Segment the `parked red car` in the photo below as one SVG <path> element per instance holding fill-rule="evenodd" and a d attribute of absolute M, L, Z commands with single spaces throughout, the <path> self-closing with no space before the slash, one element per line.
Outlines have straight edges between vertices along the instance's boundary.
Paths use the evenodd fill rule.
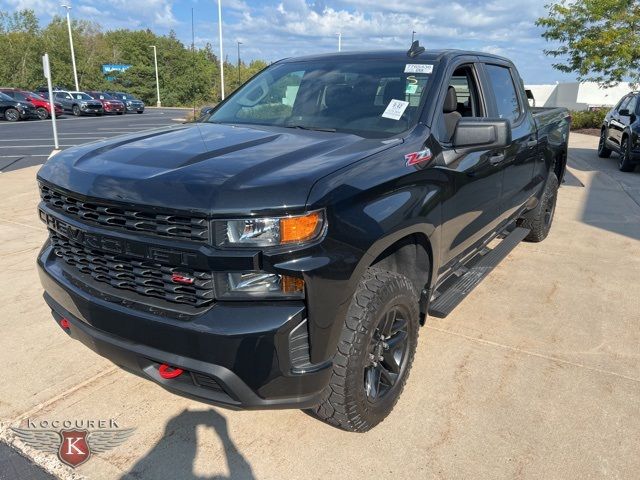
<path fill-rule="evenodd" d="M 0 92 L 4 93 L 17 101 L 32 103 L 35 107 L 38 118 L 42 120 L 50 118 L 51 114 L 49 101 L 45 98 L 36 93 L 24 90 L 13 88 L 0 88 Z M 63 115 L 62 105 L 58 103 L 54 103 L 56 117 Z"/>
<path fill-rule="evenodd" d="M 100 101 L 103 105 L 104 113 L 114 113 L 118 115 L 122 115 L 125 111 L 125 104 L 121 101 L 117 99 L 106 93 L 97 91 L 86 91 L 87 94 L 96 100 Z"/>

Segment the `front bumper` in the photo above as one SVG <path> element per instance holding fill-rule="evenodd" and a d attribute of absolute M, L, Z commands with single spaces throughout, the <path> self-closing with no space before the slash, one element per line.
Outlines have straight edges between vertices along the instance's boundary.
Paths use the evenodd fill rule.
<path fill-rule="evenodd" d="M 35 108 L 20 108 L 18 109 L 20 116 L 20 118 L 24 120 L 25 119 L 37 118 L 37 113 Z"/>
<path fill-rule="evenodd" d="M 105 106 L 104 104 L 104 109 L 105 113 L 120 113 L 124 112 L 124 105 L 120 105 L 106 104 Z"/>
<path fill-rule="evenodd" d="M 127 104 L 126 109 L 128 112 L 144 112 L 145 107 L 143 106 L 145 105 L 128 105 Z"/>
<path fill-rule="evenodd" d="M 302 332 L 306 332 L 306 309 L 303 302 L 219 302 L 204 313 L 186 320 L 135 310 L 96 291 L 88 291 L 74 284 L 64 273 L 63 267 L 53 254 L 50 246 L 45 245 L 38 259 L 39 274 L 45 290 L 44 296 L 56 319 L 66 318 L 71 323 L 67 333 L 101 355 L 127 370 L 159 384 L 172 392 L 208 403 L 236 409 L 307 408 L 318 404 L 331 373 L 331 364 L 314 365 L 306 369 L 296 368 L 291 360 Z M 165 379 L 160 376 L 158 368 L 163 363 L 184 369 L 185 373 L 174 379 Z"/>

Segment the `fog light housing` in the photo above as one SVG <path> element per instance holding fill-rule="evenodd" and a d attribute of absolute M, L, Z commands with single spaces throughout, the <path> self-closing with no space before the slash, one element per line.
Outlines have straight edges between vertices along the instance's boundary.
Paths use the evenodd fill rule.
<path fill-rule="evenodd" d="M 235 272 L 221 273 L 216 275 L 216 298 L 219 300 L 244 300 L 251 299 L 255 300 L 270 299 L 300 299 L 304 298 L 304 280 L 301 278 L 277 274 L 261 271 L 251 271 L 247 272 Z"/>

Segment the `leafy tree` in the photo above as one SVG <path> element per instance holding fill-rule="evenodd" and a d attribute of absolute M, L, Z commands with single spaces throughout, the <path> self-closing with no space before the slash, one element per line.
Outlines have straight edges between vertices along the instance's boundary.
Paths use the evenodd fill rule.
<path fill-rule="evenodd" d="M 537 25 L 544 27 L 545 31 L 542 35 L 547 41 L 556 43 L 555 47 L 544 52 L 560 60 L 552 65 L 562 72 L 576 73 L 581 81 L 594 81 L 604 86 L 611 86 L 623 81 L 628 80 L 635 84 L 640 84 L 640 70 L 638 66 L 640 62 L 640 3 L 636 0 L 563 0 L 559 3 L 546 5 L 548 16 L 537 19 Z"/>
<path fill-rule="evenodd" d="M 198 49 L 192 49 L 181 42 L 173 31 L 164 36 L 157 35 L 150 30 L 133 30 L 121 29 L 103 32 L 97 23 L 76 19 L 71 22 L 80 88 L 87 90 L 115 89 L 130 92 L 151 105 L 156 104 L 156 87 L 152 45 L 157 45 L 160 91 L 162 104 L 168 106 L 190 106 L 216 103 L 220 97 L 219 70 L 218 60 L 210 44 Z M 33 10 L 21 10 L 11 14 L 0 10 L 0 85 L 32 89 L 44 84 L 41 57 L 45 52 L 49 53 L 54 84 L 74 89 L 74 83 L 66 19 L 58 15 L 42 29 Z M 238 73 L 236 65 L 225 62 L 225 92 L 229 93 L 238 87 Z M 244 82 L 267 65 L 261 61 L 241 64 L 241 78 Z M 107 80 L 101 68 L 104 63 L 119 63 L 132 65 L 127 71 L 110 75 L 114 80 Z"/>

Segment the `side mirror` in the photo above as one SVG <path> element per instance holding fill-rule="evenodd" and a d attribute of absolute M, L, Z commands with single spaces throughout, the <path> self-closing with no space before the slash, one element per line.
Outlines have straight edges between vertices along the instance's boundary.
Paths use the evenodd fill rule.
<path fill-rule="evenodd" d="M 509 121 L 504 119 L 491 119 L 463 117 L 459 120 L 454 133 L 452 142 L 455 149 L 487 150 L 506 147 L 511 144 L 511 127 Z"/>
<path fill-rule="evenodd" d="M 622 109 L 617 113 L 622 116 L 630 116 L 630 113 L 628 109 Z"/>

